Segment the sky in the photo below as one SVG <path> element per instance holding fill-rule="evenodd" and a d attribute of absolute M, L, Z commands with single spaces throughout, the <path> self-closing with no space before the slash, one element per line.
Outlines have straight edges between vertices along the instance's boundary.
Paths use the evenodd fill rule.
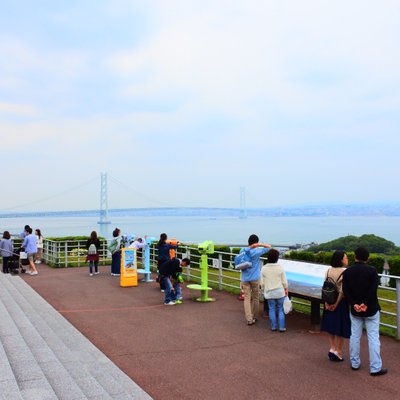
<path fill-rule="evenodd" d="M 396 0 L 375 1 L 283 0 L 151 0 L 75 1 L 14 0 L 2 3 L 0 21 L 0 151 L 2 166 L 0 211 L 97 209 L 100 201 L 100 173 L 108 172 L 108 207 L 240 207 L 240 186 L 245 188 L 247 207 L 270 207 L 325 203 L 400 202 L 400 110 L 400 3 Z"/>

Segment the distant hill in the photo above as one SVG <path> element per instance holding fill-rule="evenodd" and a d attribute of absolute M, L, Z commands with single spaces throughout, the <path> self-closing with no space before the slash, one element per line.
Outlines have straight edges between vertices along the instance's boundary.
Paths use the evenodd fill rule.
<path fill-rule="evenodd" d="M 313 252 L 325 251 L 342 250 L 350 252 L 350 251 L 354 251 L 357 247 L 364 246 L 372 253 L 392 255 L 400 254 L 400 247 L 398 247 L 392 242 L 378 236 L 371 234 L 365 234 L 359 237 L 350 235 L 333 240 L 329 242 L 323 243 L 309 248 L 308 251 Z"/>

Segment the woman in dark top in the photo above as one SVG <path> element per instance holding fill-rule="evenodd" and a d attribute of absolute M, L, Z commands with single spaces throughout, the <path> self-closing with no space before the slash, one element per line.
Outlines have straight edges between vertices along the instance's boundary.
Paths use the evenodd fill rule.
<path fill-rule="evenodd" d="M 99 274 L 98 269 L 99 256 L 100 248 L 100 240 L 98 239 L 96 231 L 92 231 L 90 238 L 88 239 L 86 244 L 86 248 L 88 251 L 87 258 L 86 256 L 86 261 L 89 261 L 90 274 L 88 275 L 93 276 L 93 265 L 94 267 L 94 274 Z"/>
<path fill-rule="evenodd" d="M 161 291 L 165 291 L 165 286 L 163 280 L 164 280 L 160 273 L 160 269 L 162 269 L 162 265 L 171 259 L 170 252 L 171 249 L 175 249 L 179 246 L 175 245 L 172 245 L 166 242 L 168 238 L 166 233 L 162 233 L 161 235 L 160 233 L 160 238 L 157 244 L 158 253 L 157 258 L 157 265 L 159 274 L 158 279 L 160 286 Z"/>
<path fill-rule="evenodd" d="M 329 341 L 330 347 L 328 355 L 330 360 L 338 362 L 343 361 L 343 347 L 344 339 L 350 338 L 351 330 L 351 325 L 349 313 L 349 307 L 347 302 L 343 295 L 342 284 L 342 275 L 348 264 L 348 259 L 346 253 L 343 251 L 335 251 L 331 260 L 331 266 L 327 271 L 326 277 L 333 279 L 336 283 L 339 293 L 336 303 L 331 305 L 325 303 L 321 324 L 321 331 L 326 331 L 329 335 Z"/>

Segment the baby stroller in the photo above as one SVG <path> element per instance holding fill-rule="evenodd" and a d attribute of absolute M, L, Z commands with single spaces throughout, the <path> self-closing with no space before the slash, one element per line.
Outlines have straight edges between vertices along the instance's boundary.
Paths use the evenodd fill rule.
<path fill-rule="evenodd" d="M 21 249 L 15 250 L 15 252 L 9 260 L 9 272 L 15 275 L 19 273 L 23 273 L 27 272 L 25 267 L 29 265 L 29 261 L 27 255 L 28 254 L 24 252 L 22 248 Z"/>
<path fill-rule="evenodd" d="M 8 262 L 8 269 L 11 274 L 16 275 L 19 273 L 19 269 L 20 263 L 19 254 L 15 253 L 13 253 L 12 256 L 9 257 Z"/>

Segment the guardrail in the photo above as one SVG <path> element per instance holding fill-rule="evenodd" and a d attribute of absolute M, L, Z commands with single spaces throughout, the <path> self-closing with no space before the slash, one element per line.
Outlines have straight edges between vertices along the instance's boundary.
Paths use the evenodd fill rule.
<path fill-rule="evenodd" d="M 44 239 L 43 260 L 51 266 L 60 267 L 85 266 L 86 253 L 86 240 L 59 241 Z M 209 285 L 219 290 L 225 290 L 234 293 L 239 293 L 241 285 L 240 272 L 234 270 L 233 265 L 233 260 L 236 253 L 216 251 L 213 255 L 210 255 L 208 259 L 209 264 L 208 281 Z M 396 283 L 395 287 L 388 287 L 380 286 L 378 296 L 382 308 L 380 326 L 393 331 L 399 340 L 400 338 L 400 276 L 380 275 L 381 277 L 393 279 Z M 187 281 L 196 282 L 200 282 L 200 272 L 199 268 L 200 260 L 200 255 L 195 247 L 180 245 L 176 254 L 180 258 L 188 257 L 192 263 L 184 269 L 184 275 Z M 102 239 L 101 244 L 99 265 L 109 265 L 111 262 L 111 255 L 107 249 L 107 241 Z M 311 308 L 310 302 L 304 300 L 303 302 L 300 297 L 293 299 L 294 306 L 298 305 L 298 309 Z M 156 270 L 156 260 L 157 252 L 154 244 L 151 248 L 151 257 L 152 269 Z"/>

